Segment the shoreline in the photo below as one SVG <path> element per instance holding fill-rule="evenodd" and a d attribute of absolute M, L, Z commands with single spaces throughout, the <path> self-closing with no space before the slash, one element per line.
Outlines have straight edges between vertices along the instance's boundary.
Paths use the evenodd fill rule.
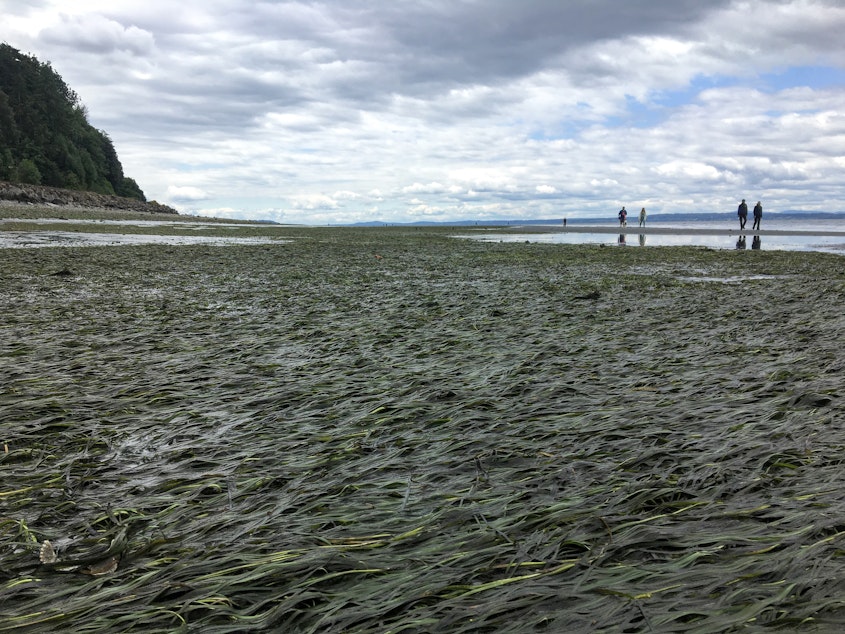
<path fill-rule="evenodd" d="M 43 185 L 38 185 L 0 180 L 0 200 L 13 205 L 19 204 L 38 206 L 74 207 L 111 209 L 132 212 L 154 214 L 179 215 L 177 210 L 154 200 L 150 201 L 95 192 L 87 190 L 75 190 Z"/>

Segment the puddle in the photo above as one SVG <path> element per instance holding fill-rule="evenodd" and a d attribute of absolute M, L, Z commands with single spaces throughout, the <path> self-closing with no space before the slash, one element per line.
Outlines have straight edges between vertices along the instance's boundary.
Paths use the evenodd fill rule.
<path fill-rule="evenodd" d="M 270 244 L 282 244 L 290 241 L 285 239 L 253 237 L 189 236 L 167 235 L 120 234 L 112 233 L 87 233 L 47 231 L 43 232 L 0 232 L 0 248 L 80 247 L 85 246 L 112 246 L 153 244 L 162 245 L 205 245 L 220 246 Z"/>
<path fill-rule="evenodd" d="M 745 241 L 739 240 L 733 235 L 683 233 L 681 229 L 678 234 L 630 234 L 575 232 L 496 233 L 470 234 L 456 234 L 456 238 L 476 240 L 487 242 L 516 242 L 550 244 L 587 244 L 638 248 L 645 247 L 692 246 L 726 250 L 761 250 L 820 251 L 841 254 L 845 251 L 845 244 L 841 235 L 768 235 Z"/>
<path fill-rule="evenodd" d="M 683 276 L 675 277 L 676 280 L 687 282 L 712 282 L 717 283 L 732 284 L 758 280 L 764 280 L 785 279 L 789 276 L 777 275 L 749 275 L 747 276 L 713 277 L 711 276 Z"/>
<path fill-rule="evenodd" d="M 23 223 L 41 225 L 58 225 L 62 224 L 75 225 L 103 225 L 149 227 L 173 226 L 182 228 L 203 229 L 227 227 L 232 228 L 268 228 L 279 227 L 275 224 L 252 223 L 252 224 L 239 223 L 191 221 L 167 220 L 108 219 L 72 219 L 61 217 L 47 217 L 43 218 L 0 218 L 0 224 Z"/>

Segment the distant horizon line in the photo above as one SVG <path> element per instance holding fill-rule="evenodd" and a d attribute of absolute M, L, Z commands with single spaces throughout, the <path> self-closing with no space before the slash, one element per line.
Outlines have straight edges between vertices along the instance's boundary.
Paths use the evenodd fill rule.
<path fill-rule="evenodd" d="M 352 223 L 328 223 L 332 226 L 360 227 L 367 226 L 451 226 L 478 225 L 499 226 L 537 224 L 562 224 L 565 218 L 567 223 L 580 224 L 600 222 L 617 223 L 619 219 L 614 214 L 605 216 L 581 217 L 530 218 L 526 219 L 515 218 L 511 219 L 470 219 L 447 221 L 430 221 L 426 220 L 404 221 L 387 221 L 381 220 L 363 221 Z M 736 212 L 673 212 L 648 214 L 648 222 L 659 220 L 666 221 L 688 220 L 720 220 L 736 217 Z M 778 211 L 766 212 L 763 219 L 775 217 L 800 217 L 810 219 L 845 219 L 845 211 L 782 210 Z M 632 223 L 636 223 L 636 213 L 632 213 Z"/>

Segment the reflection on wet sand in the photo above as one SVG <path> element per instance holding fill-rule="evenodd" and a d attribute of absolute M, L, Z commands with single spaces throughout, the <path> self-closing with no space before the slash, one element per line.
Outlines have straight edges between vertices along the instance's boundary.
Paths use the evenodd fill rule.
<path fill-rule="evenodd" d="M 845 254 L 845 232 L 822 231 L 800 234 L 783 232 L 776 234 L 770 231 L 752 232 L 738 236 L 736 232 L 725 231 L 720 234 L 713 231 L 696 233 L 695 229 L 658 227 L 642 228 L 628 233 L 639 237 L 633 242 L 627 243 L 624 232 L 620 232 L 615 228 L 597 227 L 573 228 L 570 223 L 565 231 L 546 231 L 541 227 L 526 227 L 527 232 L 509 233 L 489 228 L 476 234 L 460 233 L 453 237 L 500 242 L 537 242 L 557 244 L 596 244 L 658 247 L 669 246 L 691 246 L 724 249 L 756 248 L 747 244 L 746 235 L 757 236 L 756 244 L 762 249 L 762 234 L 767 237 L 767 250 L 797 250 L 820 251 Z"/>
<path fill-rule="evenodd" d="M 760 235 L 754 235 L 752 238 L 751 250 L 761 250 L 761 239 Z M 738 238 L 736 245 L 736 249 L 742 250 L 746 249 L 746 236 L 741 234 Z"/>

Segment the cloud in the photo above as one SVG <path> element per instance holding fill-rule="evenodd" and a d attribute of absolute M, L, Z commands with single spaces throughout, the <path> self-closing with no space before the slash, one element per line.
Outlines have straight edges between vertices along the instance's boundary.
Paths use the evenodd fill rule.
<path fill-rule="evenodd" d="M 211 197 L 208 193 L 199 188 L 193 187 L 168 186 L 166 194 L 166 199 L 175 203 L 193 203 L 199 201 L 209 200 Z"/>
<path fill-rule="evenodd" d="M 333 210 L 339 207 L 338 202 L 333 198 L 329 196 L 320 194 L 308 194 L 291 197 L 290 199 L 291 207 L 296 210 Z"/>
<path fill-rule="evenodd" d="M 51 63 L 86 104 L 93 125 L 109 132 L 128 175 L 136 179 L 149 197 L 216 209 L 240 209 L 245 217 L 270 215 L 323 223 L 378 214 L 384 219 L 534 216 L 545 213 L 605 214 L 620 201 L 647 200 L 652 211 L 731 206 L 739 191 L 760 191 L 770 208 L 820 205 L 817 189 L 824 188 L 827 204 L 845 207 L 845 185 L 841 184 L 845 95 L 845 6 L 819 0 L 654 0 L 650 2 L 513 0 L 431 0 L 424 3 L 349 2 L 336 0 L 259 3 L 231 0 L 60 3 L 59 1 L 4 3 L 0 38 Z"/>
<path fill-rule="evenodd" d="M 59 23 L 45 28 L 41 32 L 40 36 L 48 46 L 70 47 L 90 53 L 101 55 L 124 51 L 141 56 L 149 54 L 154 46 L 154 37 L 152 33 L 131 25 L 125 26 L 116 21 L 97 15 L 86 18 L 61 14 Z"/>
<path fill-rule="evenodd" d="M 440 183 L 436 182 L 432 182 L 427 184 L 415 183 L 409 186 L 402 188 L 402 193 L 427 193 L 432 194 L 445 192 L 448 189 Z"/>

